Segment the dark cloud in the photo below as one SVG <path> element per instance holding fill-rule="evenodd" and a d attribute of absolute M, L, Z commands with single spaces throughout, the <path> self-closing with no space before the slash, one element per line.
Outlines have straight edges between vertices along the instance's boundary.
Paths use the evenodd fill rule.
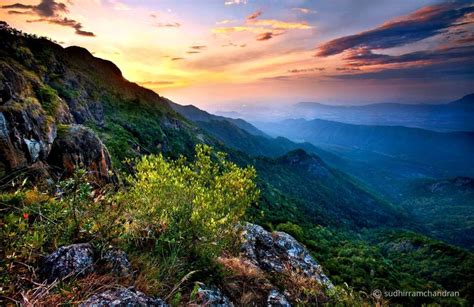
<path fill-rule="evenodd" d="M 181 24 L 176 22 L 172 22 L 174 23 L 156 23 L 155 26 L 158 27 L 172 28 L 175 27 L 173 28 L 181 27 Z"/>
<path fill-rule="evenodd" d="M 324 57 L 337 54 L 353 48 L 382 49 L 400 46 L 419 41 L 438 34 L 444 32 L 452 26 L 458 26 L 462 18 L 474 12 L 474 6 L 464 5 L 465 2 L 454 2 L 424 7 L 408 15 L 386 23 L 374 29 L 357 34 L 338 38 L 328 42 L 318 47 L 316 55 Z M 469 22 L 462 22 L 464 24 Z"/>
<path fill-rule="evenodd" d="M 437 81 L 442 79 L 451 81 L 456 80 L 474 80 L 474 70 L 471 68 L 474 67 L 474 58 L 469 58 L 467 59 L 454 60 L 450 62 L 441 62 L 415 67 L 403 67 L 387 69 L 373 72 L 367 72 L 347 74 L 339 74 L 331 77 L 338 79 L 387 80 L 408 80 L 417 79 L 430 81 Z"/>
<path fill-rule="evenodd" d="M 269 39 L 273 38 L 274 34 L 273 32 L 266 32 L 262 33 L 256 36 L 256 40 L 259 41 L 269 40 Z"/>
<path fill-rule="evenodd" d="M 375 65 L 396 64 L 400 64 L 414 62 L 432 63 L 435 62 L 446 62 L 454 59 L 473 58 L 474 60 L 474 46 L 458 46 L 454 47 L 440 48 L 438 49 L 413 52 L 396 56 L 381 54 L 376 54 L 369 50 L 364 49 L 351 51 L 344 59 L 352 66 L 366 66 Z"/>
<path fill-rule="evenodd" d="M 57 16 L 59 12 L 60 13 L 68 13 L 68 11 L 67 6 L 63 3 L 59 3 L 53 0 L 42 0 L 40 4 L 34 7 L 33 10 L 38 13 L 38 15 L 46 17 L 50 17 Z"/>
<path fill-rule="evenodd" d="M 16 9 L 8 11 L 9 14 L 23 14 L 35 16 L 35 15 L 40 18 L 36 19 L 26 21 L 28 22 L 43 22 L 73 28 L 77 35 L 93 37 L 96 35 L 92 32 L 83 30 L 83 27 L 81 23 L 76 21 L 76 20 L 61 16 L 69 11 L 66 4 L 54 1 L 55 0 L 43 0 L 37 5 L 25 5 L 20 3 L 16 3 L 11 5 L 5 5 L 0 8 L 5 9 Z M 68 2 L 70 5 L 71 3 L 69 0 Z M 17 11 L 19 10 L 25 10 L 23 11 Z"/>
<path fill-rule="evenodd" d="M 170 59 L 173 61 L 185 60 L 183 59 L 185 58 L 180 57 L 174 57 Z"/>
<path fill-rule="evenodd" d="M 188 51 L 185 53 L 190 54 L 198 54 L 202 52 L 198 51 Z"/>
<path fill-rule="evenodd" d="M 29 15 L 30 13 L 31 12 L 23 11 L 12 10 L 8 11 L 8 14 L 15 15 Z"/>
<path fill-rule="evenodd" d="M 44 22 L 72 28 L 75 29 L 75 33 L 78 35 L 85 36 L 93 37 L 96 35 L 92 32 L 82 30 L 83 27 L 81 23 L 80 23 L 75 20 L 65 17 L 63 18 L 43 18 L 32 20 L 28 20 L 26 21 L 30 23 L 37 22 Z"/>
<path fill-rule="evenodd" d="M 337 67 L 336 70 L 339 71 L 349 72 L 360 71 L 360 68 L 350 67 Z"/>
<path fill-rule="evenodd" d="M 26 5 L 19 3 L 14 3 L 16 4 L 9 5 L 5 5 L 1 6 L 1 8 L 6 9 L 32 9 L 36 6 L 30 5 Z"/>
<path fill-rule="evenodd" d="M 247 16 L 246 20 L 249 21 L 255 20 L 256 19 L 263 14 L 262 13 L 261 11 L 257 11 L 253 13 L 248 16 Z"/>
<path fill-rule="evenodd" d="M 314 67 L 312 68 L 294 69 L 288 70 L 289 73 L 301 73 L 310 72 L 321 71 L 319 72 L 325 71 L 325 68 L 323 67 Z"/>

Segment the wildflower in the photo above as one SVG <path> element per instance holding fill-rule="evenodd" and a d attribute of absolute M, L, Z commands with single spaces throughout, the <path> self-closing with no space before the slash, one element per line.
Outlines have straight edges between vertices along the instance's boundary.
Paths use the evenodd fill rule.
<path fill-rule="evenodd" d="M 27 213 L 23 213 L 23 217 L 26 221 L 29 217 L 29 214 Z"/>

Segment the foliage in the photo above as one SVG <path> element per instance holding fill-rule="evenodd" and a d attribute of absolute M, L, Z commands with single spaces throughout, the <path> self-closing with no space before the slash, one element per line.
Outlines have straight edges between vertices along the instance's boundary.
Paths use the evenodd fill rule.
<path fill-rule="evenodd" d="M 254 183 L 255 171 L 251 168 L 242 169 L 227 161 L 222 153 L 212 154 L 210 147 L 198 144 L 194 163 L 190 164 L 182 157 L 174 161 L 168 161 L 161 155 L 143 157 L 136 161 L 136 173 L 128 178 L 130 189 L 120 194 L 118 199 L 122 202 L 128 217 L 123 237 L 132 244 L 153 249 L 158 253 L 167 253 L 178 251 L 181 256 L 189 255 L 201 259 L 211 259 L 218 256 L 223 249 L 231 248 L 235 241 L 236 226 L 242 219 L 248 206 L 257 200 L 258 192 Z"/>

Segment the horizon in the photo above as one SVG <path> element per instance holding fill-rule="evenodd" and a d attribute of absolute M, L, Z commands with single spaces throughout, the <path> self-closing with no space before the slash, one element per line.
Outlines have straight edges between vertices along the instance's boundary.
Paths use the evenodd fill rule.
<path fill-rule="evenodd" d="M 472 33 L 474 5 L 467 1 L 413 1 L 405 3 L 387 1 L 358 3 L 342 0 L 338 2 L 282 1 L 270 6 L 266 1 L 216 0 L 194 5 L 191 1 L 150 3 L 146 1 L 93 0 L 73 1 L 30 0 L 26 1 L 5 1 L 0 8 L 0 18 L 19 30 L 51 38 L 65 47 L 75 45 L 87 48 L 95 56 L 110 60 L 120 68 L 125 78 L 183 105 L 191 104 L 212 112 L 237 110 L 244 105 L 255 107 L 282 107 L 306 101 L 334 105 L 360 105 L 378 103 L 439 104 L 458 99 L 474 91 L 474 50 Z"/>

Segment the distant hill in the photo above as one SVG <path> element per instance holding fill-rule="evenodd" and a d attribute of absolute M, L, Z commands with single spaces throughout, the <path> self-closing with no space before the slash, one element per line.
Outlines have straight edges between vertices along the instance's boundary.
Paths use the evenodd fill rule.
<path fill-rule="evenodd" d="M 469 176 L 474 175 L 474 164 L 472 160 L 474 153 L 474 132 L 456 132 L 444 133 L 415 128 L 411 128 L 396 126 L 376 126 L 348 124 L 318 119 L 309 121 L 301 119 L 296 119 L 273 123 L 259 124 L 259 128 L 272 135 L 284 136 L 291 140 L 301 142 L 305 141 L 329 151 L 350 154 L 353 158 L 357 157 L 363 159 L 369 154 L 390 159 L 416 163 L 426 168 L 433 173 L 437 173 L 441 176 Z"/>
<path fill-rule="evenodd" d="M 213 120 L 224 121 L 228 122 L 249 133 L 253 135 L 267 137 L 269 136 L 251 124 L 241 119 L 237 119 L 216 115 L 211 114 L 196 107 L 192 105 L 183 106 L 168 100 L 169 105 L 176 111 L 188 119 L 192 121 L 198 122 L 208 122 Z"/>
<path fill-rule="evenodd" d="M 295 105 L 292 111 L 293 117 L 301 117 L 307 119 L 323 119 L 355 124 L 400 126 L 420 128 L 438 131 L 474 131 L 474 94 L 469 94 L 458 100 L 444 104 L 414 104 L 384 103 L 355 106 L 337 106 L 329 105 L 313 102 L 302 102 Z"/>

